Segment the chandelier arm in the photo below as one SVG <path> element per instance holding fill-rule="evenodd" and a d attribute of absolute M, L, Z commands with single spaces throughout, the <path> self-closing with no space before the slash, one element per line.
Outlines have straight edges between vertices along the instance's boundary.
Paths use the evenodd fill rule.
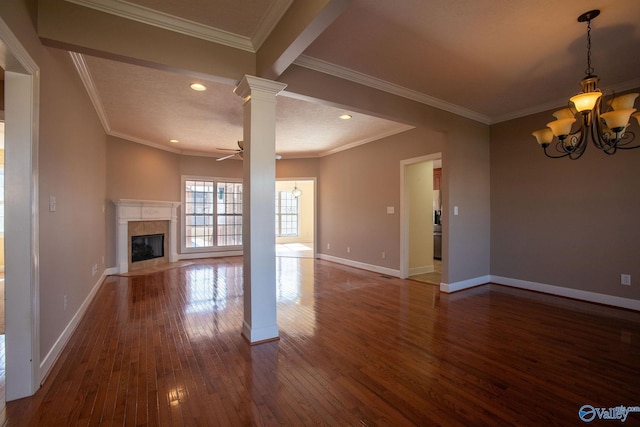
<path fill-rule="evenodd" d="M 580 123 L 580 126 L 575 131 L 570 133 L 567 137 L 570 141 L 570 145 L 568 148 L 562 140 L 558 144 L 564 152 L 568 153 L 569 157 L 574 160 L 580 158 L 585 151 L 588 144 L 588 138 L 589 132 L 588 123 L 588 118 L 583 115 L 583 119 Z"/>
<path fill-rule="evenodd" d="M 578 159 L 583 155 L 586 150 L 587 145 L 586 142 L 582 142 L 581 144 L 577 145 L 575 150 L 569 153 L 569 158 L 573 160 L 577 160 Z"/>
<path fill-rule="evenodd" d="M 570 153 L 566 152 L 561 152 L 556 149 L 556 151 L 557 151 L 561 153 L 562 154 L 556 155 L 551 154 L 547 151 L 548 145 L 545 146 L 543 146 L 544 153 L 547 157 L 552 158 L 561 158 L 566 157 L 570 155 Z"/>
<path fill-rule="evenodd" d="M 590 116 L 591 123 L 590 124 L 591 136 L 594 146 L 608 154 L 612 154 L 616 152 L 615 148 L 617 144 L 616 138 L 611 138 L 604 128 L 601 117 L 601 99 L 598 99 Z M 612 153 L 607 152 L 612 150 Z"/>
<path fill-rule="evenodd" d="M 620 149 L 628 150 L 640 148 L 640 143 L 639 145 L 631 146 L 626 146 L 634 142 L 636 136 L 634 132 L 630 131 L 627 130 L 617 145 L 617 148 Z M 629 141 L 621 142 L 624 140 L 628 140 Z"/>

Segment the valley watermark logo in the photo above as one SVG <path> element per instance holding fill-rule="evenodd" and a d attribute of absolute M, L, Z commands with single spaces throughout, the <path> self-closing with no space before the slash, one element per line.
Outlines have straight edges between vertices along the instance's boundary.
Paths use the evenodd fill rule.
<path fill-rule="evenodd" d="M 621 422 L 625 422 L 630 412 L 640 412 L 640 406 L 622 406 L 624 405 L 608 408 L 597 408 L 590 405 L 583 405 L 578 412 L 579 417 L 582 421 L 587 423 L 592 421 L 597 418 L 601 420 L 618 420 Z"/>

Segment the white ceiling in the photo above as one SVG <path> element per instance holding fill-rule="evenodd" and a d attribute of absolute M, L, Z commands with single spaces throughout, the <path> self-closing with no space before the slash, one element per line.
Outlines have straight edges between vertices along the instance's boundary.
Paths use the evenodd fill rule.
<path fill-rule="evenodd" d="M 400 95 L 489 124 L 561 106 L 577 91 L 586 66 L 586 24 L 576 22 L 580 14 L 591 9 L 600 9 L 602 13 L 592 22 L 592 64 L 601 79 L 601 87 L 620 91 L 640 86 L 640 0 L 457 0 L 353 0 L 343 13 L 318 37 L 294 63 Z M 242 105 L 232 86 L 213 81 L 203 81 L 209 90 L 195 93 L 187 87 L 195 79 L 188 76 L 82 55 L 73 56 L 109 134 L 174 151 L 219 156 L 226 154 L 215 148 L 236 148 L 236 140 L 242 139 Z M 257 50 L 294 0 L 68 0 L 125 17 L 253 52 Z M 320 156 L 408 129 L 406 125 L 289 97 L 285 94 L 278 99 L 276 150 L 286 158 Z M 336 118 L 345 111 L 352 114 L 353 120 L 343 121 Z M 178 144 L 168 143 L 173 138 L 180 140 Z"/>

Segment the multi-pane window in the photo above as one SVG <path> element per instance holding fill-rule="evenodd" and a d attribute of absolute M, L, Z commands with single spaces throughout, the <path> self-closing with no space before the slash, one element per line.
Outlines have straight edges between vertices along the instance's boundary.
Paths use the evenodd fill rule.
<path fill-rule="evenodd" d="M 238 246 L 242 244 L 242 184 L 237 182 L 221 182 L 211 179 L 186 179 L 184 183 L 184 194 L 185 228 L 184 235 L 186 248 L 203 248 L 219 246 Z"/>
<path fill-rule="evenodd" d="M 285 237 L 298 236 L 298 199 L 289 191 L 276 191 L 276 201 L 275 205 L 276 213 L 276 237 Z"/>
<path fill-rule="evenodd" d="M 242 244 L 242 183 L 217 182 L 217 220 L 216 224 L 217 234 L 217 246 L 234 246 Z"/>

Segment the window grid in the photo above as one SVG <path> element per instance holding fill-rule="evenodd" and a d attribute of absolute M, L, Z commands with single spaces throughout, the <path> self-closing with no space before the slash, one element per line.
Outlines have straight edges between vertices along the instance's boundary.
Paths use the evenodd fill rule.
<path fill-rule="evenodd" d="M 194 179 L 185 181 L 184 191 L 185 227 L 185 248 L 201 248 L 221 246 L 238 246 L 242 244 L 242 183 L 218 182 L 212 179 Z"/>
<path fill-rule="evenodd" d="M 217 185 L 217 214 L 216 218 L 217 240 L 217 246 L 233 246 L 242 245 L 242 183 L 219 182 Z"/>
<path fill-rule="evenodd" d="M 298 224 L 298 199 L 289 191 L 276 191 L 276 225 L 276 237 L 294 237 L 299 235 Z"/>

